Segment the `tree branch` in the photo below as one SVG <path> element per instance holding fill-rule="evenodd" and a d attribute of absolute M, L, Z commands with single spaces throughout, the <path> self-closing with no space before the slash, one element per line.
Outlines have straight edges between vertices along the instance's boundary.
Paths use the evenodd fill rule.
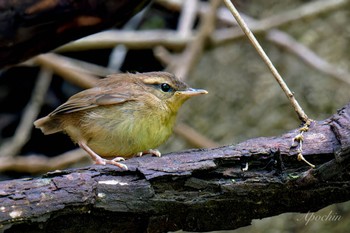
<path fill-rule="evenodd" d="M 206 231 L 237 228 L 250 224 L 252 219 L 268 217 L 286 212 L 302 212 L 315 211 L 330 204 L 350 200 L 350 178 L 349 174 L 350 152 L 350 103 L 326 120 L 312 123 L 308 132 L 304 133 L 303 155 L 317 166 L 313 170 L 296 160 L 297 151 L 290 145 L 298 130 L 293 130 L 278 137 L 256 138 L 234 145 L 210 149 L 194 150 L 168 154 L 160 158 L 146 156 L 125 161 L 130 171 L 122 171 L 110 166 L 92 166 L 84 168 L 52 172 L 47 174 L 41 178 L 13 180 L 0 182 L 0 225 L 10 232 L 32 231 L 43 232 L 47 229 L 59 229 L 72 232 L 76 231 L 157 232 L 163 232 L 181 229 L 191 231 Z M 241 165 L 249 164 L 248 171 L 242 172 Z"/>
<path fill-rule="evenodd" d="M 0 68 L 20 62 L 40 53 L 46 52 L 68 42 L 113 26 L 114 25 L 119 26 L 126 22 L 130 17 L 151 1 L 149 0 L 127 1 L 121 0 L 117 1 L 111 0 L 100 0 L 64 1 L 60 0 L 54 1 L 46 1 L 28 0 L 26 1 L 6 1 L 1 3 L 0 14 Z"/>

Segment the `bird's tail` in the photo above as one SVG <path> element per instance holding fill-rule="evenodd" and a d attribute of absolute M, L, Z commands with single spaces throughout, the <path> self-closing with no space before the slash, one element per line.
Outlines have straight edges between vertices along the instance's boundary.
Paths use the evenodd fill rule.
<path fill-rule="evenodd" d="M 61 120 L 55 117 L 52 117 L 46 116 L 35 121 L 34 124 L 36 128 L 40 128 L 42 132 L 46 135 L 51 134 L 62 131 L 61 124 L 62 126 Z"/>

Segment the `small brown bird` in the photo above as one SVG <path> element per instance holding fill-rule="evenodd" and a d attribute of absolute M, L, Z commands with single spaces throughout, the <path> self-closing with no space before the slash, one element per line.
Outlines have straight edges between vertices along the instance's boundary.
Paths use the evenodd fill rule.
<path fill-rule="evenodd" d="M 207 94 L 206 90 L 191 88 L 172 74 L 166 72 L 132 73 L 110 75 L 106 78 L 99 81 L 97 86 L 80 92 L 71 97 L 47 116 L 35 121 L 34 125 L 47 135 L 62 131 L 70 136 L 72 140 L 89 154 L 96 164 L 112 164 L 127 170 L 127 166 L 118 162 L 131 157 L 149 153 L 160 157 L 161 153 L 154 149 L 167 140 L 172 132 L 178 110 L 185 101 L 191 97 L 202 94 Z M 100 157 L 117 157 L 110 160 Z"/>

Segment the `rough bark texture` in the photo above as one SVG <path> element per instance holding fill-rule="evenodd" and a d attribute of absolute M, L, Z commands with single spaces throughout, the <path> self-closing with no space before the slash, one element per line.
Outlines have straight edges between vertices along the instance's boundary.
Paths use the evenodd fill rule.
<path fill-rule="evenodd" d="M 33 0 L 11 1 L 0 0 L 0 68 L 23 61 L 40 53 L 46 52 L 68 42 L 110 27 L 114 25 L 119 26 L 125 22 L 133 15 L 144 7 L 150 0 L 82 0 L 81 1 L 75 0 L 70 1 L 60 0 Z"/>
<path fill-rule="evenodd" d="M 262 218 L 288 212 L 300 212 L 315 211 L 330 204 L 350 200 L 349 150 L 350 146 L 350 103 L 327 120 L 312 123 L 309 131 L 304 133 L 303 153 L 306 158 L 317 165 L 315 169 L 311 169 L 302 162 L 297 161 L 295 148 L 291 148 L 294 136 L 298 134 L 298 130 L 294 130 L 278 137 L 260 138 L 252 139 L 235 145 L 203 150 L 194 150 L 167 154 L 160 158 L 147 156 L 126 161 L 130 171 L 122 171 L 110 166 L 93 166 L 49 173 L 41 178 L 4 181 L 0 183 L 0 221 L 2 229 L 10 232 L 163 232 L 181 229 L 189 231 L 206 231 L 237 228 L 250 224 L 252 219 Z M 247 161 L 250 169 L 244 172 L 240 169 Z"/>

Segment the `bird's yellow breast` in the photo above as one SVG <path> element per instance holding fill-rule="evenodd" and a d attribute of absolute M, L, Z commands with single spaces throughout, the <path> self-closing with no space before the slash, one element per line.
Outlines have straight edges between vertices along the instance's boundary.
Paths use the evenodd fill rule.
<path fill-rule="evenodd" d="M 117 156 L 126 157 L 130 157 L 140 152 L 158 147 L 161 144 L 171 135 L 176 116 L 177 115 L 167 110 L 166 106 L 150 106 L 140 102 L 132 102 L 119 106 L 107 106 L 96 108 L 86 112 L 81 121 L 81 132 L 86 140 L 87 145 L 98 154 L 104 157 L 113 157 Z"/>

